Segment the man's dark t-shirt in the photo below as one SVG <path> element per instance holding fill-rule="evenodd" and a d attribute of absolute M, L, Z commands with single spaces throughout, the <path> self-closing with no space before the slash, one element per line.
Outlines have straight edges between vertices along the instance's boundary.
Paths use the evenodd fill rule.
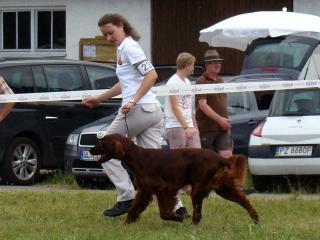
<path fill-rule="evenodd" d="M 225 118 L 228 118 L 227 105 L 227 94 L 225 93 L 216 93 L 214 94 L 200 94 L 196 95 L 196 119 L 200 134 L 201 133 L 215 131 L 223 131 L 215 121 L 209 117 L 204 113 L 202 111 L 199 107 L 198 100 L 201 99 L 207 99 L 207 103 L 216 113 Z M 223 79 L 220 77 L 218 75 L 216 80 L 210 79 L 206 73 L 205 73 L 197 79 L 197 84 L 210 84 L 223 83 Z"/>

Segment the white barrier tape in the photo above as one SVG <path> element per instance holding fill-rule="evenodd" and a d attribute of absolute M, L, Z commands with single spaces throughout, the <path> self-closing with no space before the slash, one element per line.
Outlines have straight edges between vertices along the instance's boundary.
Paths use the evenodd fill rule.
<path fill-rule="evenodd" d="M 294 89 L 313 88 L 320 87 L 320 80 L 295 80 L 293 81 L 283 81 L 261 82 L 250 82 L 232 83 L 210 84 L 198 84 L 189 86 L 185 86 L 177 88 L 162 86 L 153 87 L 152 92 L 159 96 L 175 95 L 196 94 L 219 93 L 233 92 L 256 91 L 281 90 L 288 89 Z M 52 101 L 81 100 L 87 96 L 91 96 L 98 95 L 106 90 L 84 90 L 82 91 L 51 92 L 50 92 L 18 94 L 0 95 L 0 103 L 11 102 L 29 102 Z"/>
<path fill-rule="evenodd" d="M 56 101 L 77 100 L 81 100 L 86 97 L 90 96 L 94 96 L 100 94 L 106 90 L 83 90 L 81 91 L 71 91 L 53 92 L 31 93 L 22 94 L 18 94 L 0 95 L 0 103 L 11 102 L 37 102 L 52 101 Z M 115 97 L 119 99 L 120 96 Z"/>
<path fill-rule="evenodd" d="M 311 88 L 320 87 L 320 80 L 296 80 L 294 81 L 284 81 L 262 82 L 251 82 L 231 83 L 209 84 L 198 84 L 189 86 L 185 86 L 177 88 L 169 88 L 165 86 L 161 86 L 151 89 L 155 94 L 159 96 L 174 95 L 197 94 L 218 93 L 234 92 L 255 91 L 281 90 L 288 89 L 294 89 Z"/>

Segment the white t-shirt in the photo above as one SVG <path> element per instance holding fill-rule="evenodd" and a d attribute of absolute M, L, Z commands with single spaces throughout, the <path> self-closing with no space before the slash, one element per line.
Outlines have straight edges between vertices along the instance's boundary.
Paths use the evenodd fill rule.
<path fill-rule="evenodd" d="M 193 124 L 192 116 L 193 110 L 192 111 L 193 103 L 192 105 L 193 100 L 193 97 L 190 93 L 189 95 L 177 95 L 178 99 L 179 108 L 189 127 L 194 127 Z M 166 123 L 165 127 L 167 128 L 182 127 L 181 123 L 178 120 L 174 114 L 173 114 L 170 101 L 169 96 L 166 96 L 165 107 Z M 182 79 L 176 74 L 174 74 L 168 81 L 166 85 L 166 86 L 170 87 L 174 87 L 185 86 L 191 85 L 189 80 L 188 78 Z"/>
<path fill-rule="evenodd" d="M 121 92 L 123 100 L 122 103 L 123 104 L 127 103 L 134 95 L 137 91 L 141 84 L 144 77 L 138 70 L 134 64 L 142 61 L 147 59 L 142 49 L 139 45 L 131 36 L 125 38 L 117 48 L 117 64 L 116 73 L 119 79 L 122 93 Z M 150 89 L 137 103 L 157 103 L 156 96 Z"/>

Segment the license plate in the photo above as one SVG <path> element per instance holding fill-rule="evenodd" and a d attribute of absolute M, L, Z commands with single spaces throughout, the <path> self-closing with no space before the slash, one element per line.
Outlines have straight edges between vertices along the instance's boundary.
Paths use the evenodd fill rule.
<path fill-rule="evenodd" d="M 80 153 L 80 160 L 87 161 L 96 161 L 102 156 L 98 155 L 92 155 L 89 151 L 85 151 L 81 150 Z"/>
<path fill-rule="evenodd" d="M 276 151 L 275 155 L 276 157 L 289 156 L 311 156 L 312 154 L 313 146 L 278 146 L 277 148 L 276 146 Z"/>

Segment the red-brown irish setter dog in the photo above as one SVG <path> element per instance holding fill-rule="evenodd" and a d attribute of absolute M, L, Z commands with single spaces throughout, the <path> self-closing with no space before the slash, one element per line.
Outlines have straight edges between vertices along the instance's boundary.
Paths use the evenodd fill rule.
<path fill-rule="evenodd" d="M 133 141 L 118 134 L 105 135 L 97 145 L 90 150 L 91 155 L 102 155 L 97 162 L 102 163 L 113 158 L 119 159 L 134 173 L 137 192 L 132 206 L 127 215 L 126 223 L 131 223 L 137 220 L 139 216 L 146 208 L 151 201 L 153 193 L 157 197 L 161 218 L 166 220 L 183 221 L 182 217 L 173 212 L 174 207 L 178 190 L 188 185 L 191 185 L 191 195 L 193 207 L 193 213 L 192 220 L 194 224 L 199 223 L 202 217 L 201 213 L 203 200 L 213 189 L 219 195 L 224 198 L 238 203 L 246 209 L 255 223 L 259 221 L 258 215 L 240 188 L 246 176 L 246 158 L 241 155 L 235 155 L 228 159 L 220 156 L 214 152 L 206 149 L 187 148 L 177 149 L 159 149 L 143 148 L 136 145 Z"/>

